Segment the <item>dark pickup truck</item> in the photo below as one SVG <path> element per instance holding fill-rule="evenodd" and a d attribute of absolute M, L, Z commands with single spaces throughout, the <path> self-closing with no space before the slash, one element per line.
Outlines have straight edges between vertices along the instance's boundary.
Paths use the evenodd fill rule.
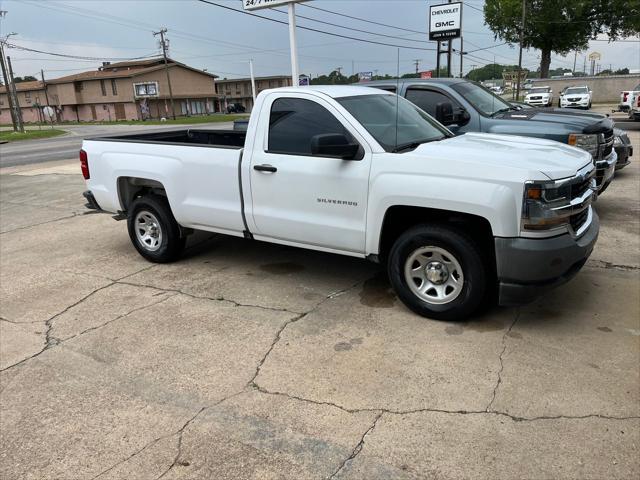
<path fill-rule="evenodd" d="M 459 135 L 469 132 L 480 132 L 516 135 L 549 139 L 578 147 L 590 152 L 596 165 L 596 180 L 600 194 L 604 191 L 613 178 L 617 157 L 614 147 L 614 124 L 610 119 L 587 115 L 577 115 L 573 112 L 568 112 L 546 109 L 524 109 L 514 106 L 496 95 L 478 83 L 462 79 L 452 79 L 410 79 L 366 82 L 361 85 L 398 93 L 421 108 L 450 129 L 454 134 Z"/>

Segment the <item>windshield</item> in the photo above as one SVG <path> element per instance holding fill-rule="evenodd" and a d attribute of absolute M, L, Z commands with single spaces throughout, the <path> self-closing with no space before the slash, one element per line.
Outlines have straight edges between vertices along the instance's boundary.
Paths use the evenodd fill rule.
<path fill-rule="evenodd" d="M 393 95 L 374 94 L 345 97 L 336 99 L 350 114 L 354 116 L 387 152 L 397 150 L 403 146 L 417 146 L 417 144 L 443 139 L 452 135 L 449 131 L 426 113 L 404 98 Z M 397 109 L 397 128 L 396 125 L 396 107 Z"/>
<path fill-rule="evenodd" d="M 511 105 L 484 87 L 474 82 L 464 82 L 451 85 L 451 87 L 461 95 L 478 110 L 486 116 L 490 116 L 500 111 L 506 111 L 513 108 Z"/>
<path fill-rule="evenodd" d="M 566 89 L 565 94 L 587 94 L 589 90 L 585 87 L 574 87 Z"/>
<path fill-rule="evenodd" d="M 531 93 L 537 94 L 544 93 L 549 93 L 549 88 L 547 87 L 539 87 L 537 88 L 532 88 L 530 92 Z"/>

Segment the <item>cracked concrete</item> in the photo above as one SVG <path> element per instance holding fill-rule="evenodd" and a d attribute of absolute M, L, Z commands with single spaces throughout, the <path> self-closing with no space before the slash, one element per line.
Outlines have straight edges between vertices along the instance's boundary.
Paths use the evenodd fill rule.
<path fill-rule="evenodd" d="M 355 259 L 211 235 L 194 235 L 182 261 L 169 265 L 150 265 L 131 248 L 124 223 L 116 223 L 108 215 L 81 215 L 83 183 L 79 175 L 0 176 L 0 340 L 0 479 L 218 479 L 539 478 L 634 478 L 640 476 L 640 215 L 640 163 L 633 161 L 596 204 L 602 221 L 600 240 L 587 266 L 572 282 L 521 309 L 492 309 L 480 318 L 460 323 L 435 322 L 415 316 L 398 302 L 378 267 Z M 633 132 L 637 152 L 640 134 Z"/>

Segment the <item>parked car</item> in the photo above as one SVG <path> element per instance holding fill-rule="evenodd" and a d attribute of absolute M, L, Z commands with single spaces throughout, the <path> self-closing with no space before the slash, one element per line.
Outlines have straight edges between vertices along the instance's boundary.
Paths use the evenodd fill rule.
<path fill-rule="evenodd" d="M 629 114 L 629 119 L 636 121 L 640 121 L 640 91 L 634 91 L 631 103 Z"/>
<path fill-rule="evenodd" d="M 635 99 L 637 103 L 637 98 L 635 97 L 640 97 L 640 84 L 638 84 L 633 90 L 623 91 L 620 94 L 620 98 L 619 111 L 626 112 L 630 113 L 630 118 L 634 102 Z"/>
<path fill-rule="evenodd" d="M 79 157 L 86 186 L 87 207 L 114 213 L 127 221 L 130 239 L 139 253 L 151 262 L 167 262 L 177 259 L 189 233 L 196 229 L 380 261 L 384 264 L 398 297 L 417 314 L 438 319 L 463 319 L 474 313 L 496 290 L 500 305 L 518 305 L 572 278 L 586 262 L 598 237 L 599 222 L 592 203 L 595 169 L 590 155 L 585 151 L 542 139 L 471 133 L 458 137 L 410 102 L 386 91 L 348 86 L 267 89 L 259 94 L 247 132 L 188 129 L 85 139 Z"/>
<path fill-rule="evenodd" d="M 490 90 L 497 95 L 501 95 L 505 93 L 505 90 L 500 86 L 493 86 L 495 87 L 491 87 Z"/>
<path fill-rule="evenodd" d="M 227 105 L 227 113 L 243 113 L 247 110 L 246 109 L 242 104 L 238 103 L 232 103 Z"/>
<path fill-rule="evenodd" d="M 366 82 L 367 86 L 394 92 L 398 86 L 401 96 L 411 101 L 444 124 L 457 135 L 472 132 L 482 132 L 544 138 L 576 146 L 587 151 L 593 156 L 597 168 L 596 179 L 601 194 L 613 178 L 617 159 L 613 144 L 613 121 L 599 114 L 594 115 L 563 109 L 546 109 L 534 108 L 523 110 L 500 98 L 478 83 L 462 79 L 405 79 L 398 81 L 382 81 Z"/>
<path fill-rule="evenodd" d="M 567 88 L 560 94 L 558 103 L 560 108 L 575 108 L 590 109 L 592 104 L 592 91 L 586 86 L 573 86 Z"/>
<path fill-rule="evenodd" d="M 542 87 L 535 87 L 531 88 L 525 96 L 524 102 L 530 105 L 535 106 L 551 106 L 553 103 L 553 90 L 548 86 L 544 86 Z"/>

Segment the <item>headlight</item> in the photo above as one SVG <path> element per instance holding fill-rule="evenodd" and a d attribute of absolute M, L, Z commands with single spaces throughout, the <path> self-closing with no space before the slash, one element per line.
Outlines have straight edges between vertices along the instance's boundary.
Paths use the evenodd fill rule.
<path fill-rule="evenodd" d="M 532 231 L 549 230 L 560 227 L 565 226 L 569 223 L 571 212 L 571 208 L 563 209 L 563 207 L 570 206 L 571 190 L 570 184 L 566 184 L 558 186 L 555 182 L 527 182 L 525 185 L 522 216 L 522 229 Z"/>
<path fill-rule="evenodd" d="M 614 139 L 614 146 L 616 147 L 620 147 L 624 145 L 620 136 L 615 136 Z"/>
<path fill-rule="evenodd" d="M 598 152 L 598 134 L 570 134 L 568 138 L 568 144 L 574 146 L 581 148 L 586 151 L 590 153 L 593 157 L 596 157 Z"/>

